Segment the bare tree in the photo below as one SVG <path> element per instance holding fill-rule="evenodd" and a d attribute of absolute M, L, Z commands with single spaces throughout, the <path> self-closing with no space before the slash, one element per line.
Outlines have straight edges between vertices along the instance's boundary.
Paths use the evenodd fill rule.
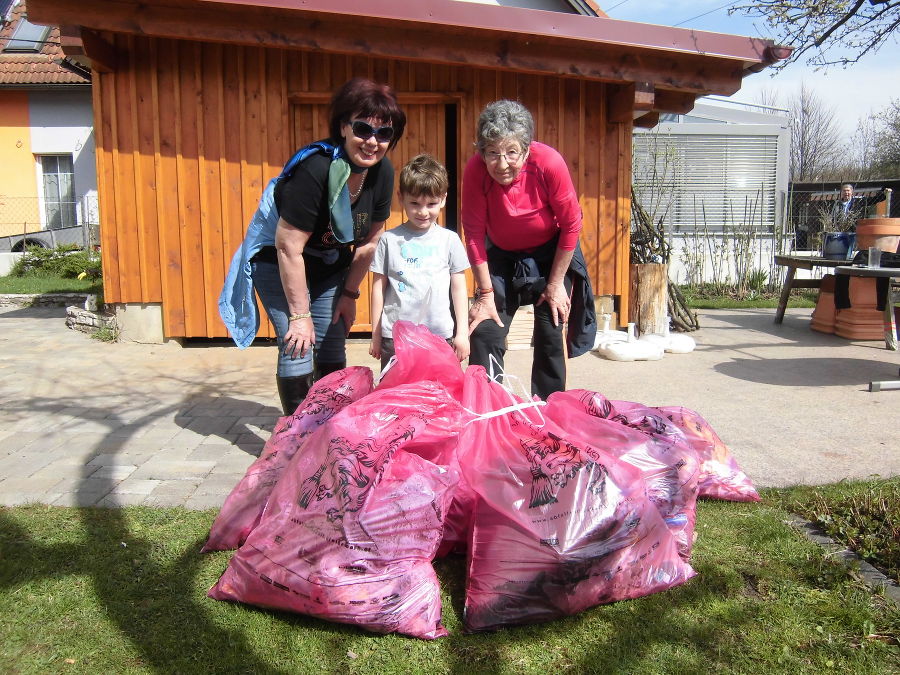
<path fill-rule="evenodd" d="M 877 178 L 879 174 L 876 165 L 876 155 L 878 148 L 878 138 L 879 124 L 876 116 L 872 114 L 860 119 L 857 127 L 848 144 L 846 157 L 847 167 L 840 172 L 839 180 L 849 180 L 856 181 Z"/>
<path fill-rule="evenodd" d="M 790 127 L 791 134 L 790 175 L 792 181 L 808 181 L 821 179 L 840 163 L 844 151 L 834 109 L 829 107 L 810 89 L 802 84 L 799 91 L 788 100 L 788 108 L 791 114 Z"/>
<path fill-rule="evenodd" d="M 754 102 L 760 105 L 772 108 L 780 108 L 781 106 L 780 96 L 777 87 L 767 87 L 760 89 L 754 98 Z"/>
<path fill-rule="evenodd" d="M 791 57 L 773 67 L 778 68 L 805 56 L 807 64 L 818 66 L 845 65 L 857 62 L 868 53 L 876 53 L 900 25 L 900 0 L 751 0 L 733 5 L 728 12 L 739 12 L 752 16 L 761 16 L 772 30 L 775 41 L 795 47 Z"/>
<path fill-rule="evenodd" d="M 892 99 L 888 106 L 875 116 L 877 124 L 874 157 L 875 163 L 881 176 L 890 177 L 900 176 L 900 99 Z"/>

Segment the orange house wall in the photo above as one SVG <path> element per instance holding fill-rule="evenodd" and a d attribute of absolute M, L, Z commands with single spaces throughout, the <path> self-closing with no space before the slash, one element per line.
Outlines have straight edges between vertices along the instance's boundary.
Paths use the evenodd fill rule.
<path fill-rule="evenodd" d="M 295 147 L 314 138 L 293 138 L 292 129 L 304 127 L 292 119 L 292 104 L 305 95 L 325 102 L 332 89 L 358 74 L 389 83 L 401 94 L 401 102 L 428 98 L 458 101 L 458 174 L 473 152 L 475 121 L 484 104 L 502 97 L 520 100 L 534 113 L 537 139 L 559 149 L 569 164 L 585 217 L 581 241 L 596 295 L 619 295 L 621 315 L 627 316 L 631 124 L 607 124 L 607 85 L 596 82 L 434 64 L 403 62 L 364 57 L 168 40 L 118 35 L 109 37 L 122 57 L 114 73 L 94 73 L 94 103 L 106 302 L 116 303 L 162 303 L 165 337 L 223 337 L 228 335 L 218 316 L 217 300 L 228 265 L 267 181 L 276 174 Z M 396 204 L 389 226 L 397 225 L 401 216 Z M 409 126 L 410 144 L 422 130 Z M 260 335 L 272 335 L 270 326 L 262 328 Z"/>
<path fill-rule="evenodd" d="M 28 93 L 23 91 L 5 91 L 0 97 L 0 189 L 0 236 L 20 234 L 24 231 L 36 231 L 41 229 L 38 199 L 35 160 L 31 150 L 31 141 Z"/>

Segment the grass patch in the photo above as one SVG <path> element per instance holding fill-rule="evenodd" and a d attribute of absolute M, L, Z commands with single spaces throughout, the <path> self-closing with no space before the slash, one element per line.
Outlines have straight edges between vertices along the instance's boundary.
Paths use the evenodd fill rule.
<path fill-rule="evenodd" d="M 87 293 L 102 294 L 102 282 L 98 280 L 65 278 L 54 275 L 34 276 L 17 277 L 7 276 L 0 277 L 0 294 L 36 294 L 59 293 Z"/>
<path fill-rule="evenodd" d="M 887 479 L 874 479 L 862 481 L 847 481 L 825 486 L 796 487 L 788 490 L 767 490 L 767 498 L 778 504 L 784 509 L 798 514 L 822 528 L 826 534 L 850 549 L 891 578 L 900 583 L 900 476 Z"/>
<path fill-rule="evenodd" d="M 63 245 L 52 249 L 37 247 L 31 247 L 15 262 L 8 276 L 0 277 L 0 293 L 14 294 L 79 293 L 102 294 L 102 279 L 100 254 L 95 251 L 82 249 L 72 245 Z"/>
<path fill-rule="evenodd" d="M 462 632 L 465 561 L 455 557 L 435 563 L 442 585 L 444 620 L 452 636 L 431 642 L 368 634 L 358 629 L 291 614 L 209 600 L 205 594 L 227 565 L 230 553 L 198 554 L 215 513 L 153 508 L 85 509 L 33 506 L 0 509 L 0 624 L 3 628 L 0 657 L 5 672 L 130 673 L 193 672 L 312 673 L 573 673 L 822 672 L 886 673 L 900 671 L 900 612 L 860 585 L 847 570 L 784 523 L 787 513 L 777 502 L 791 491 L 782 491 L 758 504 L 704 502 L 698 505 L 698 538 L 692 563 L 700 574 L 684 586 L 645 598 L 603 606 L 564 620 L 472 636 Z"/>
<path fill-rule="evenodd" d="M 781 291 L 753 291 L 741 294 L 725 286 L 708 284 L 699 286 L 681 286 L 680 289 L 690 307 L 694 309 L 737 309 L 760 308 L 777 308 Z M 801 308 L 815 308 L 819 291 L 806 289 L 797 289 L 792 291 L 788 303 L 788 307 Z"/>

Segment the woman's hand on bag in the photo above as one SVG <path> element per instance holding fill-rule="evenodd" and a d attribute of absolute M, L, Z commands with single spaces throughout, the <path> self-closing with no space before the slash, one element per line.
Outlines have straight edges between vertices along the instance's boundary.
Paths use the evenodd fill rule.
<path fill-rule="evenodd" d="M 341 295 L 338 301 L 332 320 L 332 324 L 337 324 L 339 320 L 343 319 L 345 328 L 345 335 L 349 335 L 351 329 L 355 322 L 356 310 L 356 300 L 345 295 Z"/>
<path fill-rule="evenodd" d="M 505 326 L 500 319 L 492 294 L 483 296 L 479 296 L 472 305 L 469 311 L 469 334 L 470 336 L 479 323 L 485 320 L 493 320 L 501 327 Z"/>
<path fill-rule="evenodd" d="M 539 305 L 544 302 L 548 304 L 552 321 L 554 326 L 567 323 L 571 306 L 569 297 L 563 283 L 548 283 L 544 291 L 536 304 Z"/>
<path fill-rule="evenodd" d="M 311 317 L 306 317 L 289 322 L 287 331 L 283 339 L 285 355 L 289 356 L 293 359 L 299 356 L 303 358 L 315 343 L 315 328 Z"/>

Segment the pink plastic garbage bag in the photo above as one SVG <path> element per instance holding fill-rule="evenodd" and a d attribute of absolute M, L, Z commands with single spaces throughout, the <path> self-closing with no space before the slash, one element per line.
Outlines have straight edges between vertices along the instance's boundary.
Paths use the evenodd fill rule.
<path fill-rule="evenodd" d="M 424 326 L 405 321 L 398 321 L 392 328 L 396 360 L 382 377 L 378 385 L 378 389 L 388 388 L 403 384 L 424 381 L 435 381 L 444 385 L 452 397 L 461 401 L 463 381 L 463 370 L 452 348 L 444 339 L 433 334 Z"/>
<path fill-rule="evenodd" d="M 586 390 L 571 390 L 552 394 L 543 413 L 563 428 L 570 437 L 606 451 L 638 469 L 646 485 L 648 497 L 660 513 L 676 540 L 680 555 L 686 560 L 690 559 L 696 515 L 696 501 L 700 476 L 698 455 L 687 442 L 680 429 L 652 409 L 643 410 L 639 415 L 631 415 L 634 426 L 628 426 L 628 415 L 620 414 L 605 397 L 598 393 Z"/>
<path fill-rule="evenodd" d="M 467 630 L 491 630 L 511 625 L 549 620 L 576 613 L 597 605 L 646 595 L 679 585 L 694 575 L 693 568 L 678 555 L 676 542 L 654 505 L 648 500 L 641 472 L 605 451 L 574 439 L 549 418 L 541 425 L 537 410 L 511 413 L 469 423 L 460 439 L 463 472 L 477 496 L 468 555 L 468 575 L 464 617 Z M 510 399 L 499 385 L 482 379 L 479 412 L 505 407 Z"/>
<path fill-rule="evenodd" d="M 235 549 L 245 541 L 248 534 L 258 523 L 270 494 L 288 463 L 310 434 L 336 413 L 352 402 L 361 398 L 372 391 L 373 379 L 371 369 L 355 366 L 334 372 L 316 382 L 294 414 L 279 419 L 259 458 L 251 464 L 243 477 L 226 499 L 210 530 L 203 552 Z"/>
<path fill-rule="evenodd" d="M 437 383 L 425 382 L 374 392 L 334 415 L 308 442 L 302 453 L 296 454 L 273 491 L 261 521 L 234 556 L 217 584 L 209 592 L 210 597 L 303 613 L 336 622 L 353 624 L 377 633 L 395 632 L 428 639 L 444 636 L 438 582 L 430 563 L 440 542 L 443 519 L 458 477 L 452 469 L 435 464 L 404 449 L 420 438 L 427 438 L 432 420 L 441 420 L 440 428 L 452 427 L 448 418 L 464 414 L 460 406 Z"/>
<path fill-rule="evenodd" d="M 705 419 L 693 410 L 675 406 L 658 408 L 660 412 L 681 429 L 701 460 L 701 471 L 699 489 L 699 495 L 703 497 L 742 502 L 760 501 L 760 497 L 752 481 L 742 469 L 725 444 L 713 430 Z"/>

